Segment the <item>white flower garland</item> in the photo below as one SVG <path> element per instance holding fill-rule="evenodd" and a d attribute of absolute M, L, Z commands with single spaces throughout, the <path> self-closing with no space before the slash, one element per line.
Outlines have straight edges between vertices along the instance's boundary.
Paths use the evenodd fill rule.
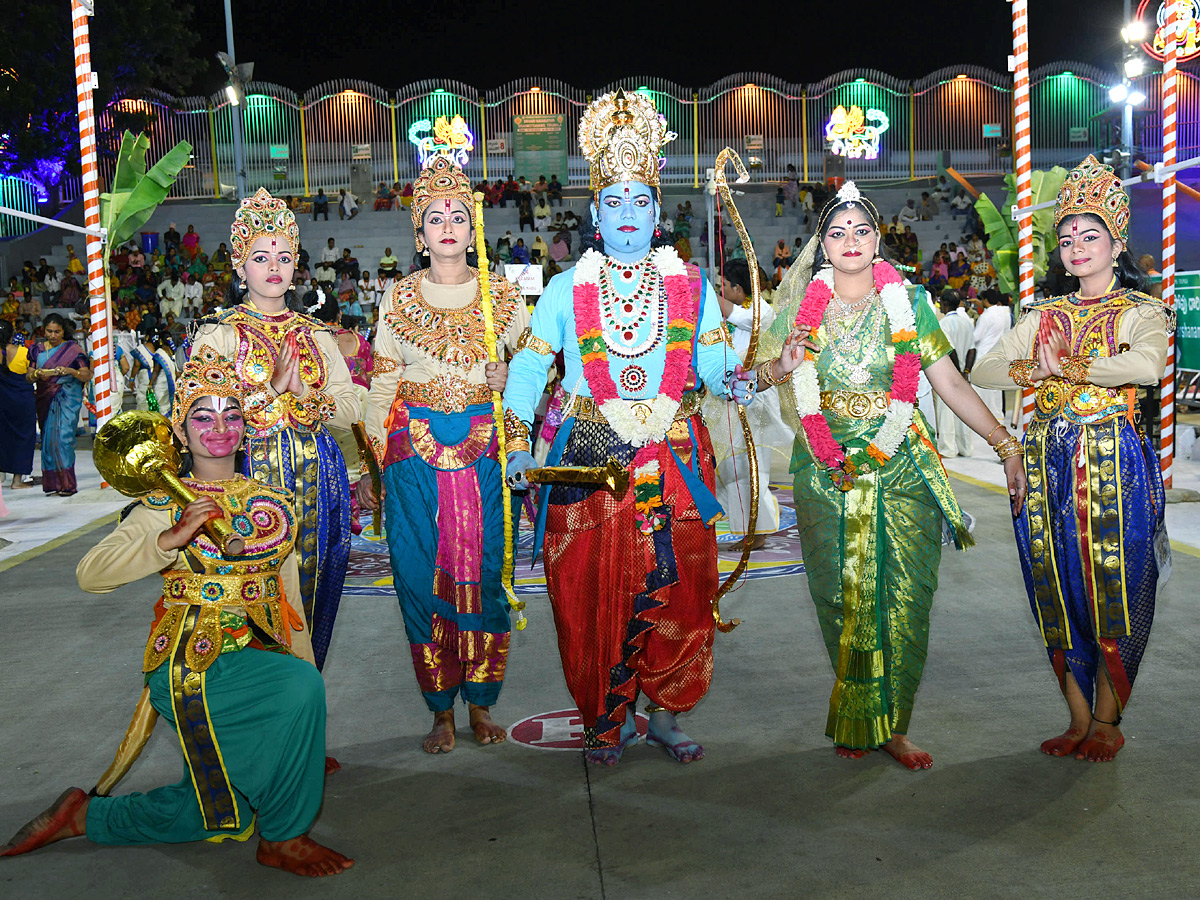
<path fill-rule="evenodd" d="M 601 402 L 600 406 L 604 416 L 622 441 L 638 447 L 662 441 L 674 421 L 680 402 L 665 393 L 652 398 L 634 400 L 618 398 Z M 574 285 L 579 286 L 595 284 L 598 291 L 600 275 L 606 256 L 590 248 L 575 265 Z M 686 268 L 673 247 L 659 247 L 649 254 L 650 260 L 664 279 L 671 276 L 687 276 Z"/>
<path fill-rule="evenodd" d="M 894 456 L 903 442 L 914 418 L 915 405 L 892 397 L 884 420 L 871 442 L 876 448 L 889 457 Z M 899 332 L 916 329 L 916 318 L 903 283 L 892 283 L 884 286 L 880 292 L 893 340 Z M 792 386 L 800 419 L 820 412 L 820 385 L 814 361 L 805 360 L 794 372 Z M 824 282 L 832 292 L 834 288 L 832 271 L 824 270 L 815 276 Z"/>

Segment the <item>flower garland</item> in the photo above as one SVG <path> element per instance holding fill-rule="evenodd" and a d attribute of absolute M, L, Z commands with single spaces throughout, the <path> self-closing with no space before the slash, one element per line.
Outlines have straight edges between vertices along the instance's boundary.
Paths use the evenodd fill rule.
<path fill-rule="evenodd" d="M 660 529 L 664 523 L 661 468 L 657 459 L 657 447 L 674 421 L 689 373 L 696 316 L 696 303 L 685 266 L 673 248 L 665 247 L 650 251 L 651 268 L 641 276 L 649 279 L 655 272 L 662 277 L 667 300 L 666 356 L 658 396 L 645 399 L 627 399 L 620 397 L 611 374 L 600 309 L 600 277 L 605 261 L 604 255 L 594 250 L 587 251 L 574 267 L 573 303 L 577 340 L 587 383 L 605 418 L 621 440 L 638 448 L 633 461 L 635 505 L 640 528 L 645 534 Z"/>
<path fill-rule="evenodd" d="M 875 433 L 851 440 L 844 448 L 833 437 L 828 422 L 820 409 L 820 386 L 812 351 L 808 350 L 792 381 L 797 407 L 809 445 L 815 457 L 827 467 L 831 479 L 840 490 L 849 491 L 853 486 L 855 476 L 882 468 L 897 452 L 913 422 L 921 363 L 921 358 L 914 311 L 900 274 L 889 264 L 880 260 L 873 267 L 874 281 L 885 308 L 895 349 L 891 397 L 886 415 Z M 809 336 L 815 335 L 823 320 L 833 289 L 833 274 L 827 270 L 817 274 L 808 286 L 797 317 L 797 326 Z"/>

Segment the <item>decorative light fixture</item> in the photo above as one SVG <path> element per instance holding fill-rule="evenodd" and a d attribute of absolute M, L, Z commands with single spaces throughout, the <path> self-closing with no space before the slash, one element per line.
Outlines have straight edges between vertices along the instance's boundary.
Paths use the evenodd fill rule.
<path fill-rule="evenodd" d="M 440 116 L 434 121 L 423 119 L 413 122 L 408 131 L 408 140 L 417 147 L 419 163 L 423 167 L 432 159 L 439 155 L 447 156 L 459 166 L 465 168 L 474 149 L 474 137 L 462 115 L 455 115 L 451 118 Z"/>
<path fill-rule="evenodd" d="M 1128 87 L 1123 83 L 1112 86 L 1109 90 L 1110 100 L 1114 103 L 1121 103 L 1125 101 L 1129 95 Z"/>
<path fill-rule="evenodd" d="M 825 125 L 825 136 L 831 153 L 853 159 L 865 158 L 871 160 L 878 158 L 881 136 L 890 128 L 890 120 L 884 111 L 872 108 L 865 111 L 855 104 L 848 108 L 838 105 Z"/>
<path fill-rule="evenodd" d="M 232 84 L 227 84 L 224 89 L 227 97 L 232 106 L 236 106 L 240 105 L 240 99 L 237 91 Z"/>

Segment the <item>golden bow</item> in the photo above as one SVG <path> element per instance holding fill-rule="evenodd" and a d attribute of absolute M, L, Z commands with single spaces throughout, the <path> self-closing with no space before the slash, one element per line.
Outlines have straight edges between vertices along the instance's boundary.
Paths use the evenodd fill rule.
<path fill-rule="evenodd" d="M 750 269 L 752 321 L 750 338 L 744 362 L 744 369 L 753 370 L 759 340 L 761 290 L 757 257 L 750 237 L 738 212 L 725 176 L 725 166 L 731 159 L 738 174 L 738 184 L 749 181 L 749 174 L 738 154 L 727 146 L 718 155 L 715 162 L 715 181 L 720 198 L 728 208 L 731 220 L 741 240 Z M 746 571 L 756 528 L 759 503 L 759 468 L 753 438 L 745 407 L 735 403 L 743 434 L 750 473 L 750 506 L 741 555 L 734 569 L 718 590 L 712 601 L 713 616 L 720 631 L 727 633 L 741 623 L 737 617 L 725 623 L 721 617 L 719 603 Z"/>

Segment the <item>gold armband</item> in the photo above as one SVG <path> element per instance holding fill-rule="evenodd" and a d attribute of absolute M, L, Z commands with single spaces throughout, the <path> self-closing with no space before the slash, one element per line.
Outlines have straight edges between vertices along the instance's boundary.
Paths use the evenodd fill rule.
<path fill-rule="evenodd" d="M 507 452 L 511 453 L 518 450 L 527 452 L 531 451 L 529 427 L 509 408 L 504 413 L 504 422 Z"/>
<path fill-rule="evenodd" d="M 776 380 L 773 376 L 773 368 L 774 360 L 768 360 L 758 365 L 755 370 L 757 374 L 759 381 L 769 387 L 777 387 L 788 382 L 792 373 L 785 374 L 782 379 Z"/>
<path fill-rule="evenodd" d="M 527 348 L 531 349 L 535 353 L 541 355 L 552 355 L 554 351 L 549 343 L 534 335 L 531 326 L 527 326 L 522 333 L 517 343 L 517 351 Z"/>
<path fill-rule="evenodd" d="M 703 346 L 709 346 L 724 342 L 727 342 L 727 331 L 722 327 L 717 327 L 699 335 L 698 342 Z"/>
<path fill-rule="evenodd" d="M 1031 359 L 1019 359 L 1010 363 L 1009 370 L 1009 377 L 1018 385 L 1024 388 L 1032 388 L 1036 386 L 1035 382 L 1030 377 L 1037 367 L 1037 363 Z"/>
<path fill-rule="evenodd" d="M 1073 384 L 1085 384 L 1090 383 L 1090 367 L 1094 358 L 1090 356 L 1072 356 L 1061 358 L 1062 377 L 1066 381 Z"/>

